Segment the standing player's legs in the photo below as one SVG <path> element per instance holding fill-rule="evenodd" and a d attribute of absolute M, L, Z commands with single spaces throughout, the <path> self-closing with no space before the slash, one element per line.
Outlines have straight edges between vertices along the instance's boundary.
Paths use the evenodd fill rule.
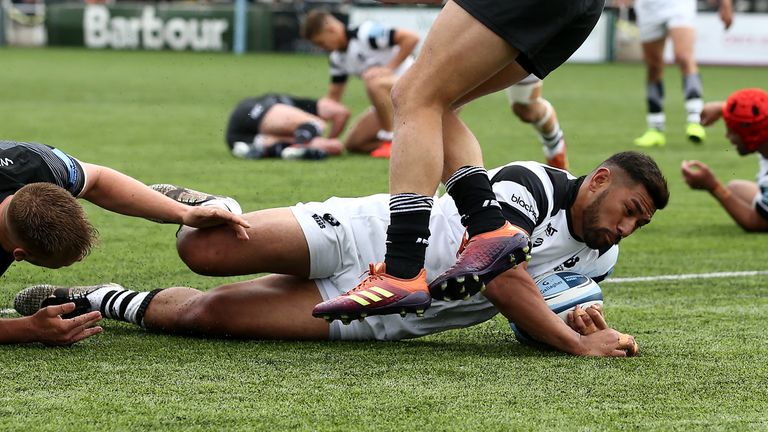
<path fill-rule="evenodd" d="M 363 112 L 355 121 L 348 131 L 344 140 L 344 146 L 347 151 L 357 153 L 370 153 L 381 145 L 381 141 L 377 137 L 378 132 L 382 128 L 376 108 L 371 107 Z"/>
<path fill-rule="evenodd" d="M 645 133 L 634 141 L 635 144 L 642 147 L 662 146 L 666 144 L 666 138 L 664 133 L 665 127 L 665 115 L 663 109 L 664 92 L 663 77 L 663 72 L 664 64 L 663 55 L 666 37 L 664 36 L 659 39 L 648 41 L 644 41 L 642 44 L 644 63 L 646 67 L 646 87 L 647 115 L 646 117 L 648 128 Z"/>
<path fill-rule="evenodd" d="M 687 26 L 670 27 L 669 34 L 674 50 L 675 61 L 680 68 L 683 79 L 683 87 L 687 119 L 686 136 L 692 143 L 702 143 L 706 137 L 706 132 L 700 122 L 700 118 L 703 107 L 703 85 L 694 56 L 695 34 L 695 28 Z"/>
<path fill-rule="evenodd" d="M 549 101 L 541 97 L 542 89 L 542 81 L 534 76 L 531 76 L 507 89 L 507 94 L 512 112 L 522 121 L 533 125 L 539 136 L 548 165 L 566 170 L 568 166 L 566 152 L 566 146 L 563 132 L 557 119 L 557 114 Z"/>
<path fill-rule="evenodd" d="M 378 266 L 374 274 L 360 284 L 357 289 L 373 284 L 385 288 L 393 295 L 385 311 L 377 310 L 356 301 L 354 294 L 342 296 L 317 306 L 313 312 L 318 316 L 335 318 L 344 315 L 350 317 L 394 312 L 402 305 L 401 311 L 417 311 L 430 305 L 423 265 L 430 232 L 428 225 L 433 195 L 444 173 L 446 156 L 458 170 L 452 172 L 448 189 L 462 214 L 467 215 L 467 225 L 472 236 L 504 228 L 506 223 L 483 167 L 481 151 L 475 140 L 468 141 L 452 136 L 450 144 L 444 142 L 451 129 L 461 125 L 452 108 L 461 98 L 497 75 L 507 77 L 503 82 L 494 82 L 487 87 L 487 92 L 500 89 L 518 81 L 528 74 L 518 66 L 512 75 L 503 74 L 506 68 L 514 63 L 518 51 L 454 2 L 448 2 L 435 22 L 415 63 L 397 82 L 392 93 L 395 115 L 395 144 L 390 165 L 390 207 L 391 221 L 387 233 L 387 248 L 384 266 Z M 520 232 L 510 226 L 496 236 L 505 245 L 496 252 L 509 255 L 511 249 L 521 249 Z M 482 46 L 482 55 L 470 55 Z M 494 256 L 490 259 L 495 262 L 501 257 Z"/>
<path fill-rule="evenodd" d="M 391 90 L 397 80 L 397 76 L 393 73 L 387 73 L 365 78 L 365 87 L 370 101 L 374 108 L 380 127 L 376 135 L 377 140 L 379 140 L 380 146 L 371 153 L 372 156 L 386 158 L 391 155 L 391 145 L 393 138 L 393 108 L 391 96 Z"/>

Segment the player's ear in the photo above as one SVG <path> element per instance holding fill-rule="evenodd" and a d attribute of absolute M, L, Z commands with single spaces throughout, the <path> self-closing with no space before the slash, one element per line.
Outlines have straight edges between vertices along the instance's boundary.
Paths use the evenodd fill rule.
<path fill-rule="evenodd" d="M 598 167 L 593 174 L 590 179 L 590 190 L 597 191 L 602 189 L 609 185 L 612 179 L 613 174 L 609 168 L 605 167 Z"/>
<path fill-rule="evenodd" d="M 24 261 L 28 256 L 28 254 L 24 249 L 17 247 L 12 252 L 13 257 L 15 261 Z"/>

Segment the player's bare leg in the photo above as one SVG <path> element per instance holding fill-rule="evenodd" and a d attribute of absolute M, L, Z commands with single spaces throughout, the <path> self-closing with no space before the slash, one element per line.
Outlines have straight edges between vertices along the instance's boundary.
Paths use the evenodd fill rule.
<path fill-rule="evenodd" d="M 144 327 L 173 333 L 190 334 L 201 336 L 262 339 L 305 340 L 323 340 L 329 337 L 329 324 L 311 316 L 311 310 L 322 298 L 315 283 L 308 279 L 283 275 L 269 275 L 257 279 L 221 286 L 205 293 L 191 288 L 171 288 L 160 291 L 149 304 L 143 322 Z"/>
<path fill-rule="evenodd" d="M 662 38 L 658 40 L 646 42 L 642 44 L 644 61 L 646 68 L 646 96 L 648 109 L 646 117 L 648 128 L 643 135 L 634 140 L 635 145 L 645 147 L 664 146 L 666 143 L 666 138 L 664 133 L 665 127 L 665 114 L 663 110 L 664 91 L 663 78 L 663 72 L 664 64 L 663 55 L 666 38 Z"/>
<path fill-rule="evenodd" d="M 387 251 L 384 265 L 372 266 L 370 276 L 349 293 L 318 305 L 313 311 L 314 316 L 348 319 L 375 314 L 418 312 L 431 304 L 423 266 L 429 235 L 428 225 L 432 199 L 445 169 L 444 117 L 454 118 L 453 107 L 464 96 L 481 87 L 482 91 L 503 88 L 511 84 L 510 79 L 521 79 L 527 73 L 504 80 L 493 79 L 498 76 L 506 76 L 517 54 L 515 49 L 453 2 L 448 2 L 438 16 L 414 65 L 398 80 L 392 93 L 395 115 L 395 144 L 390 165 L 390 207 L 391 221 L 387 234 Z M 505 255 L 508 247 L 518 250 L 517 231 L 507 226 L 482 165 L 482 156 L 475 141 L 452 140 L 449 159 L 461 169 L 451 174 L 448 188 L 462 214 L 469 214 L 469 232 L 472 236 L 504 230 L 497 237 L 509 239 L 499 251 Z M 386 303 L 370 302 L 356 294 L 367 295 L 377 288 L 383 288 L 387 293 Z M 467 56 L 479 46 L 483 47 L 483 55 Z M 462 278 L 460 270 L 450 278 Z"/>
<path fill-rule="evenodd" d="M 54 287 L 47 285 L 40 285 L 27 288 L 17 295 L 16 303 L 22 313 L 31 315 L 44 306 L 73 302 L 79 305 L 75 313 L 79 315 L 99 310 L 105 318 L 129 322 L 145 328 L 173 333 L 212 337 L 226 337 L 262 339 L 309 340 L 329 339 L 329 327 L 327 323 L 312 317 L 310 313 L 313 306 L 322 299 L 317 287 L 313 281 L 295 276 L 279 275 L 270 275 L 261 278 L 222 286 L 206 292 L 191 288 L 179 287 L 142 292 L 133 291 L 116 284 L 106 284 L 88 287 Z"/>
<path fill-rule="evenodd" d="M 309 251 L 303 232 L 298 222 L 289 208 L 277 208 L 249 213 L 243 216 L 251 225 L 247 232 L 251 240 L 245 241 L 239 240 L 223 227 L 199 229 L 183 226 L 178 235 L 177 246 L 180 258 L 194 271 L 200 274 L 214 276 L 243 275 L 265 272 L 288 274 L 307 277 L 309 273 Z"/>
<path fill-rule="evenodd" d="M 316 125 L 322 134 L 326 123 L 320 117 L 313 115 L 295 107 L 283 104 L 277 104 L 270 108 L 264 116 L 260 128 L 260 132 L 267 135 L 286 136 L 293 137 L 295 130 L 304 123 L 311 123 Z"/>
<path fill-rule="evenodd" d="M 381 158 L 389 158 L 391 154 L 391 149 L 393 137 L 393 109 L 391 95 L 392 88 L 398 77 L 390 72 L 382 72 L 377 68 L 378 74 L 364 74 L 365 86 L 369 98 L 374 108 L 380 127 L 376 134 L 376 138 L 379 144 L 371 153 L 371 156 Z"/>
<path fill-rule="evenodd" d="M 703 109 L 703 87 L 697 64 L 694 57 L 695 29 L 691 27 L 674 27 L 669 29 L 669 36 L 672 42 L 676 62 L 680 68 L 683 79 L 683 86 L 687 118 L 686 135 L 690 141 L 696 144 L 702 143 L 706 137 L 705 129 L 700 123 L 700 116 Z"/>
<path fill-rule="evenodd" d="M 348 151 L 358 153 L 369 153 L 379 147 L 381 142 L 377 137 L 377 132 L 382 128 L 377 114 L 375 108 L 371 107 L 363 112 L 355 121 L 348 131 L 344 141 L 344 146 Z"/>
<path fill-rule="evenodd" d="M 531 82 L 527 78 L 523 82 L 510 86 L 506 91 L 511 104 L 512 111 L 521 121 L 532 125 L 538 134 L 548 165 L 562 169 L 568 169 L 566 150 L 566 146 L 563 132 L 559 124 L 556 111 L 550 102 L 541 97 L 542 89 L 542 83 L 539 79 Z"/>

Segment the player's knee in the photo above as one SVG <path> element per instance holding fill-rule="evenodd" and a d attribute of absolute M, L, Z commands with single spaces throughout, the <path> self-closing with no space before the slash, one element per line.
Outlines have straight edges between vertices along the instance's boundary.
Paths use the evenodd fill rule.
<path fill-rule="evenodd" d="M 676 52 L 674 60 L 676 64 L 680 65 L 680 67 L 684 68 L 690 68 L 693 61 L 693 57 L 692 53 Z"/>
<path fill-rule="evenodd" d="M 532 104 L 512 103 L 512 111 L 516 117 L 518 117 L 522 122 L 529 123 L 533 123 L 538 120 L 537 116 L 537 112 Z"/>
<path fill-rule="evenodd" d="M 401 78 L 393 86 L 390 94 L 393 106 L 396 112 L 406 113 L 425 108 L 429 109 L 433 108 L 445 110 L 450 106 L 451 102 L 443 99 L 440 94 L 433 94 L 433 98 L 428 96 L 433 93 L 426 88 L 415 85 L 413 81 Z"/>
<path fill-rule="evenodd" d="M 188 267 L 191 270 L 198 274 L 210 276 L 217 275 L 216 268 L 216 248 L 209 244 L 207 246 L 195 229 L 186 232 L 182 231 L 177 239 L 177 251 L 180 258 Z"/>

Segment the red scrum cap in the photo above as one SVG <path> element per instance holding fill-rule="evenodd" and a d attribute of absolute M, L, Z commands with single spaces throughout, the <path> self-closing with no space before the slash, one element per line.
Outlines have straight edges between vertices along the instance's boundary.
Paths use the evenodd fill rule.
<path fill-rule="evenodd" d="M 729 129 L 740 137 L 746 149 L 754 152 L 760 145 L 768 143 L 768 93 L 761 89 L 755 88 L 738 90 L 728 98 L 723 107 L 723 117 Z"/>

